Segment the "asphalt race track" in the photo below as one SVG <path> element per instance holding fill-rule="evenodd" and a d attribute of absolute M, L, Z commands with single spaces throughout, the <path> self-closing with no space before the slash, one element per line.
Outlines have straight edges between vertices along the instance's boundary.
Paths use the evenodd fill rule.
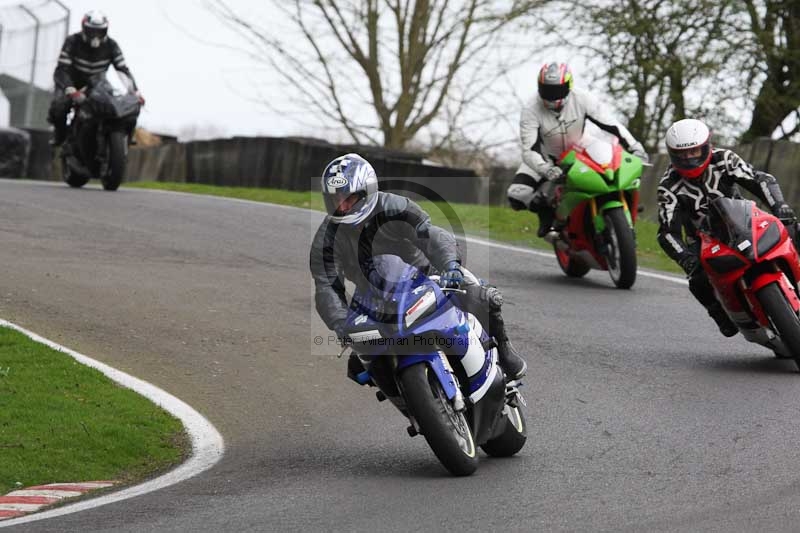
<path fill-rule="evenodd" d="M 215 198 L 123 189 L 113 194 L 91 187 L 75 191 L 61 184 L 0 180 L 0 316 L 87 355 L 154 384 L 192 405 L 212 422 L 225 438 L 226 454 L 214 468 L 187 481 L 143 496 L 11 529 L 22 532 L 60 531 L 487 531 L 491 528 L 520 531 L 797 531 L 800 514 L 800 377 L 791 361 L 776 361 L 769 352 L 740 338 L 724 339 L 681 283 L 640 276 L 632 291 L 616 291 L 606 273 L 592 272 L 583 280 L 565 279 L 552 258 L 469 244 L 468 267 L 504 290 L 512 339 L 527 353 L 530 370 L 526 387 L 529 441 L 518 457 L 502 460 L 484 457 L 475 476 L 457 479 L 447 475 L 421 437 L 408 438 L 402 415 L 347 379 L 336 346 L 314 345 L 314 336 L 327 334 L 313 309 L 307 246 L 322 215 L 302 210 Z"/>

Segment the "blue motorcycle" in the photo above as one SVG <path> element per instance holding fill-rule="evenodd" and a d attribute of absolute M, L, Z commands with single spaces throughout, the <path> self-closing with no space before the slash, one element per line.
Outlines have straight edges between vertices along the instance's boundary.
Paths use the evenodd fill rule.
<path fill-rule="evenodd" d="M 357 376 L 358 383 L 375 385 L 379 390 L 376 394 L 379 401 L 389 399 L 410 422 L 409 436 L 422 434 L 441 463 L 455 476 L 471 475 L 478 466 L 477 446 L 490 456 L 507 457 L 516 454 L 526 443 L 526 426 L 522 408 L 525 404 L 516 382 L 507 383 L 498 362 L 495 343 L 472 314 L 466 313 L 456 304 L 460 291 L 440 288 L 433 278 L 395 256 L 379 256 L 375 262 L 386 283 L 382 290 L 372 288 L 354 293 L 347 323 L 350 344 L 342 351 L 355 350 L 366 370 Z"/>

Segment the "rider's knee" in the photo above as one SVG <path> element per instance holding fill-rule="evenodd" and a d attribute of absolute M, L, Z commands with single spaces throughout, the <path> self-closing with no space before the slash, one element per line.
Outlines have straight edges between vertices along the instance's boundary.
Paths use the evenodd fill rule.
<path fill-rule="evenodd" d="M 535 189 L 530 185 L 519 183 L 512 183 L 507 190 L 507 197 L 512 209 L 517 210 L 525 210 L 530 208 L 534 199 Z"/>

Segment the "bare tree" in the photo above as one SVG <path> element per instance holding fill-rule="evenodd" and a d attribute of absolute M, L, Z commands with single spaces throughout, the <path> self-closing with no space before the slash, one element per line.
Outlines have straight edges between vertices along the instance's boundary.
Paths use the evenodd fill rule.
<path fill-rule="evenodd" d="M 747 48 L 747 57 L 755 59 L 750 67 L 751 80 L 763 79 L 758 93 L 755 97 L 753 114 L 750 126 L 741 137 L 745 143 L 761 136 L 772 136 L 775 131 L 780 128 L 779 138 L 788 138 L 800 131 L 800 2 L 796 0 L 742 0 L 747 16 L 748 29 L 752 37 L 751 46 Z M 794 127 L 784 130 L 782 124 L 790 115 L 794 115 Z"/>
<path fill-rule="evenodd" d="M 519 56 L 513 49 L 504 48 L 504 33 L 521 17 L 549 0 L 271 0 L 272 8 L 280 13 L 287 27 L 280 27 L 280 20 L 256 20 L 224 0 L 208 0 L 207 5 L 217 16 L 247 40 L 250 54 L 283 79 L 287 95 L 294 106 L 316 113 L 318 124 L 337 124 L 357 143 L 379 144 L 396 149 L 403 148 L 423 130 L 432 131 L 431 138 L 445 139 L 453 121 L 465 116 L 482 100 L 490 100 L 494 82 L 508 70 Z"/>
<path fill-rule="evenodd" d="M 573 4 L 569 7 L 575 14 L 581 37 L 571 42 L 600 60 L 600 66 L 594 77 L 605 84 L 617 107 L 627 117 L 629 130 L 651 149 L 660 144 L 666 129 L 673 120 L 706 114 L 710 108 L 718 109 L 721 103 L 741 94 L 740 86 L 729 83 L 717 83 L 718 78 L 728 76 L 725 65 L 737 52 L 736 36 L 727 32 L 726 19 L 735 11 L 734 0 L 622 0 L 614 3 Z M 718 116 L 709 116 L 708 120 L 722 122 Z"/>

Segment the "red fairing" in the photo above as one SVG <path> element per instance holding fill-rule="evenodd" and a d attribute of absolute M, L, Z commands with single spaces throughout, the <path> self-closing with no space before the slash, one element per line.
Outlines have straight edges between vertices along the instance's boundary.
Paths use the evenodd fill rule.
<path fill-rule="evenodd" d="M 778 283 L 787 300 L 795 311 L 800 310 L 800 302 L 796 289 L 786 273 L 781 267 L 787 267 L 794 280 L 800 280 L 800 266 L 796 249 L 785 227 L 776 217 L 753 206 L 752 215 L 752 226 L 753 233 L 750 246 L 740 251 L 730 247 L 703 231 L 698 234 L 701 241 L 701 263 L 718 295 L 721 302 L 736 323 L 737 313 L 746 313 L 763 327 L 771 327 L 769 320 L 759 302 L 756 293 L 765 286 L 774 282 Z M 780 231 L 779 242 L 760 257 L 757 253 L 758 243 L 772 223 L 776 223 Z M 708 261 L 729 258 L 737 258 L 741 262 L 741 266 L 727 272 L 718 273 Z M 756 265 L 760 265 L 760 273 L 747 285 L 743 275 Z M 751 246 L 753 260 L 748 259 L 744 254 Z M 769 268 L 764 268 L 764 263 L 770 263 Z"/>
<path fill-rule="evenodd" d="M 632 221 L 634 225 L 638 217 L 638 208 L 640 193 L 639 189 L 634 189 L 631 195 L 631 199 L 629 207 L 629 211 L 631 216 Z"/>
<path fill-rule="evenodd" d="M 586 215 L 586 211 L 589 207 L 589 201 L 583 201 L 570 214 L 567 230 L 570 240 L 570 247 L 574 250 L 578 251 L 583 250 L 589 251 L 602 268 L 607 268 L 606 258 L 598 253 L 593 242 L 587 234 L 584 225 L 584 220 Z"/>
<path fill-rule="evenodd" d="M 616 171 L 620 167 L 621 163 L 622 156 L 623 150 L 620 145 L 615 143 L 613 146 L 613 153 L 612 164 L 608 167 Z"/>
<path fill-rule="evenodd" d="M 580 161 L 596 172 L 604 176 L 607 168 L 615 171 L 620 168 L 623 150 L 619 144 L 613 143 L 613 149 L 612 160 L 610 164 L 605 167 L 598 164 L 589 157 L 585 150 L 576 153 L 576 159 Z M 559 161 L 569 152 L 567 151 L 562 154 Z"/>

